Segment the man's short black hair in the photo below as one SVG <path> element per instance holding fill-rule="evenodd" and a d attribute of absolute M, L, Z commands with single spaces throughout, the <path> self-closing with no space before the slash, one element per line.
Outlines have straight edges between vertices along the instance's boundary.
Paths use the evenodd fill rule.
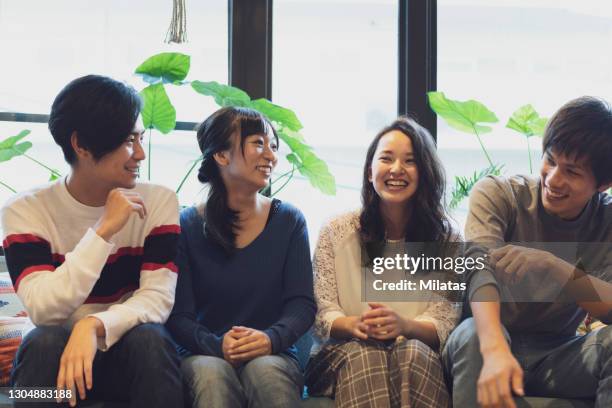
<path fill-rule="evenodd" d="M 598 186 L 602 186 L 612 182 L 612 109 L 608 103 L 601 99 L 589 96 L 583 96 L 567 103 L 554 114 L 546 128 L 543 140 L 543 153 L 550 151 L 569 157 L 577 159 L 585 159 L 592 170 Z"/>
<path fill-rule="evenodd" d="M 142 107 L 142 103 L 139 95 L 132 87 L 108 77 L 96 75 L 88 75 L 74 80 L 64 87 L 56 97 L 52 106 L 48 126 L 55 141 L 62 148 L 66 161 L 72 165 L 76 160 L 76 155 L 71 144 L 71 135 L 76 132 L 78 145 L 86 149 L 98 160 L 121 145 L 133 129 Z"/>

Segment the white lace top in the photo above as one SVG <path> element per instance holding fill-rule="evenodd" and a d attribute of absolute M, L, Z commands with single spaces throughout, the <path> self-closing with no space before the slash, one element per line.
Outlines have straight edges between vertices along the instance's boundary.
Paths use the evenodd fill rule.
<path fill-rule="evenodd" d="M 317 302 L 318 310 L 315 321 L 315 334 L 321 343 L 329 339 L 331 328 L 333 321 L 339 317 L 358 315 L 369 309 L 367 303 L 361 301 L 361 281 L 359 272 L 361 259 L 359 232 L 359 212 L 355 211 L 340 216 L 332 220 L 322 228 L 315 251 L 313 261 L 315 297 Z M 461 310 L 460 303 L 444 301 L 421 302 L 391 302 L 387 305 L 404 317 L 420 321 L 431 322 L 436 328 L 440 343 L 441 350 L 449 334 L 458 322 Z"/>

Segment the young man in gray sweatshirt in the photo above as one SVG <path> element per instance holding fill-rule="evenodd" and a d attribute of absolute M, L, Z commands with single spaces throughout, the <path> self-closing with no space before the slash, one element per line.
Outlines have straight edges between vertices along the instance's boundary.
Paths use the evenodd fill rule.
<path fill-rule="evenodd" d="M 468 274 L 468 298 L 473 316 L 463 321 L 450 336 L 443 354 L 443 359 L 452 379 L 453 403 L 455 407 L 517 407 L 514 396 L 533 396 L 593 399 L 597 408 L 612 407 L 612 327 L 608 326 L 583 336 L 576 336 L 576 329 L 587 313 L 609 325 L 612 320 L 612 197 L 605 193 L 612 185 L 612 108 L 604 101 L 590 97 L 582 97 L 569 102 L 554 115 L 547 127 L 543 141 L 543 158 L 539 177 L 487 177 L 473 188 L 465 231 L 466 239 L 471 242 L 474 256 L 485 255 L 491 259 L 488 267 Z M 575 249 L 573 262 L 553 252 L 552 247 Z M 517 245 L 511 242 L 538 243 L 531 246 Z"/>

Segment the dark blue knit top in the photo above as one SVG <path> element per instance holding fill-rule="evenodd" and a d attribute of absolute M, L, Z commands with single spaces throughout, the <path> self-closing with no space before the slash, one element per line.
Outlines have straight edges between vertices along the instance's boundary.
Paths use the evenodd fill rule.
<path fill-rule="evenodd" d="M 284 352 L 295 355 L 293 344 L 309 329 L 314 320 L 316 309 L 313 293 L 313 281 L 308 236 L 305 220 L 300 211 L 289 204 L 274 199 L 267 223 L 263 231 L 248 245 L 229 256 L 215 243 L 205 237 L 203 231 L 203 220 L 195 207 L 185 209 L 180 214 L 181 233 L 176 263 L 179 270 L 174 308 L 167 323 L 167 327 L 179 345 L 193 354 L 218 356 L 222 358 L 222 337 L 232 326 L 241 325 L 264 331 L 271 340 L 273 354 Z"/>

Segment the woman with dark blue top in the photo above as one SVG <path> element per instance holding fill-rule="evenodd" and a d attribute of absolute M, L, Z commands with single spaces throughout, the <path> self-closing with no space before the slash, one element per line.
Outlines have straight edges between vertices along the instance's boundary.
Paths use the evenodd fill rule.
<path fill-rule="evenodd" d="M 208 198 L 204 204 L 182 210 L 180 221 L 182 230 L 177 259 L 179 271 L 175 305 L 167 326 L 184 353 L 182 370 L 191 388 L 194 407 L 292 407 L 299 404 L 303 382 L 293 345 L 312 325 L 316 310 L 313 294 L 312 270 L 306 224 L 300 211 L 287 203 L 265 197 L 258 192 L 268 184 L 271 173 L 277 162 L 278 137 L 270 122 L 256 111 L 243 108 L 223 108 L 211 115 L 198 129 L 197 138 L 203 157 L 198 179 L 209 186 Z"/>

